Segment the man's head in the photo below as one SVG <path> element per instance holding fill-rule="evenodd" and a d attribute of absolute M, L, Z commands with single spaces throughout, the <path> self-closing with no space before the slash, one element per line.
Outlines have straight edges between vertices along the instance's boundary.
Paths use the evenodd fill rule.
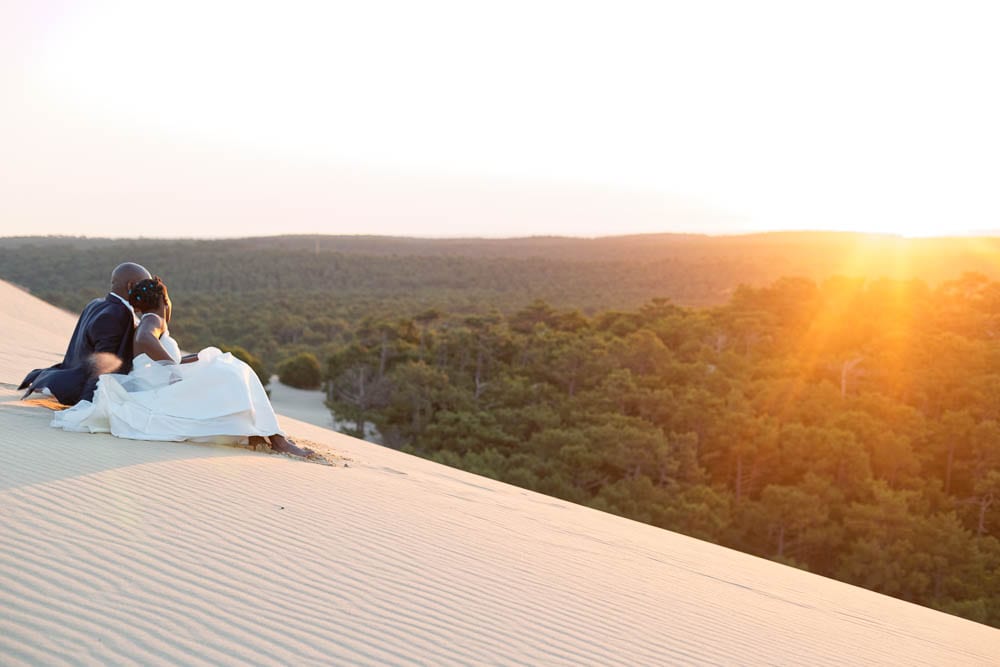
<path fill-rule="evenodd" d="M 126 300 L 128 300 L 130 291 L 135 284 L 143 280 L 151 278 L 151 274 L 142 266 L 134 263 L 127 262 L 119 265 L 114 269 L 111 275 L 111 291 Z"/>

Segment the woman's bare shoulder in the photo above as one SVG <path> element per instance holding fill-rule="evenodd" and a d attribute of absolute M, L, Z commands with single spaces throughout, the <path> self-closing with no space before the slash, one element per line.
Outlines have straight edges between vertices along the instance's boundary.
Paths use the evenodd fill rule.
<path fill-rule="evenodd" d="M 157 332 L 162 331 L 165 327 L 165 323 L 162 317 L 155 313 L 148 312 L 142 315 L 137 332 L 142 331 Z"/>

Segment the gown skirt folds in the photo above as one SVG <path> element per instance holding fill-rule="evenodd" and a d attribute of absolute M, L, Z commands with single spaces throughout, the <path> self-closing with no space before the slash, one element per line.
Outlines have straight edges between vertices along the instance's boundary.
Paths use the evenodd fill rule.
<path fill-rule="evenodd" d="M 135 358 L 132 372 L 127 375 L 109 374 L 100 377 L 93 402 L 83 401 L 72 408 L 56 414 L 51 425 L 69 431 L 113 434 L 118 437 L 138 440 L 187 441 L 227 444 L 245 443 L 249 436 L 269 436 L 282 433 L 266 393 L 257 376 L 247 364 L 215 348 L 207 348 L 199 353 L 197 362 L 185 364 L 153 361 L 144 354 Z"/>

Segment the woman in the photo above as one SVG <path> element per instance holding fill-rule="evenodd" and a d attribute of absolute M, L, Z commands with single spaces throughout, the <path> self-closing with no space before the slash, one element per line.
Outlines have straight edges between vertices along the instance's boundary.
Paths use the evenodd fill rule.
<path fill-rule="evenodd" d="M 165 285 L 158 276 L 136 283 L 129 293 L 129 301 L 141 319 L 135 333 L 133 370 L 128 375 L 108 374 L 101 376 L 92 402 L 82 401 L 72 408 L 55 414 L 52 426 L 71 431 L 108 432 L 119 437 L 142 440 L 191 441 L 228 444 L 247 443 L 254 445 L 269 444 L 275 450 L 301 456 L 312 454 L 312 450 L 301 448 L 284 437 L 260 380 L 247 364 L 213 347 L 182 358 L 178 344 L 169 334 L 172 305 Z"/>

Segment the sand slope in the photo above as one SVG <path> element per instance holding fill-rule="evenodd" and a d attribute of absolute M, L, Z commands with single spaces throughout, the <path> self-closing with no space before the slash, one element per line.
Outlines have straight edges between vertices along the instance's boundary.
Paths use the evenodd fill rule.
<path fill-rule="evenodd" d="M 19 384 L 27 372 L 35 368 L 47 367 L 62 361 L 76 322 L 76 317 L 36 298 L 9 283 L 0 281 L 0 382 Z"/>
<path fill-rule="evenodd" d="M 48 428 L 49 412 L 18 402 L 10 385 L 32 366 L 19 361 L 29 343 L 56 357 L 65 339 L 52 350 L 0 323 L 0 359 L 0 488 L 0 663 L 7 664 L 697 664 L 1000 664 L 1000 631 L 692 539 L 457 471 L 293 420 L 281 420 L 291 435 L 322 443 L 339 457 L 337 466 L 323 466 L 240 449 L 173 443 L 132 442 L 101 435 L 68 434 Z M 30 296 L 4 288 L 2 312 L 27 312 Z"/>

